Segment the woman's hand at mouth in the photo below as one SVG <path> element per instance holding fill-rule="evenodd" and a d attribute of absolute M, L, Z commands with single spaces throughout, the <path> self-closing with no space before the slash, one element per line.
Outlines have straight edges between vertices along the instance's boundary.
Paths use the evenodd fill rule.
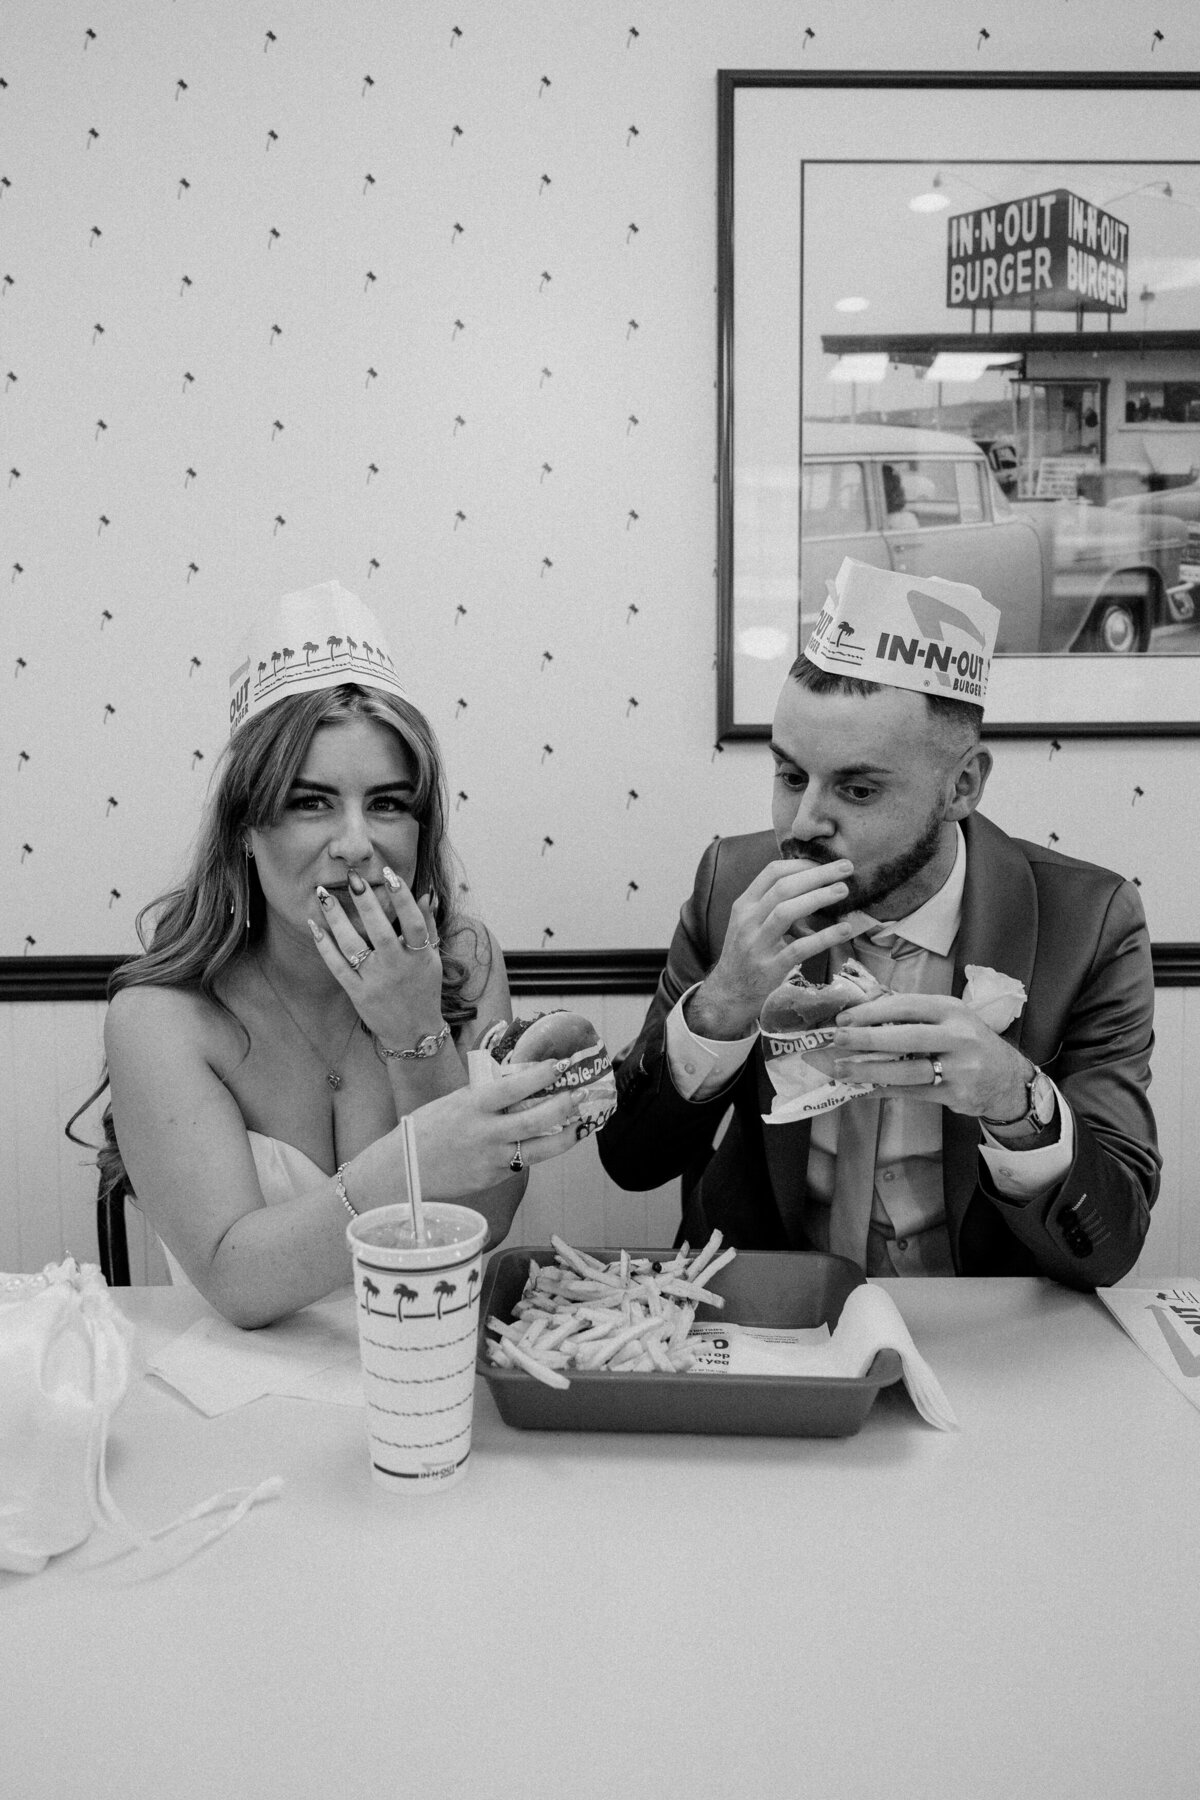
<path fill-rule="evenodd" d="M 355 927 L 337 895 L 320 885 L 315 889 L 320 915 L 308 920 L 316 948 L 328 970 L 347 993 L 367 1028 L 388 1048 L 412 1048 L 418 1037 L 441 1029 L 442 970 L 432 895 L 416 898 L 401 878 L 385 867 L 382 876 L 394 917 L 389 916 L 372 886 L 353 870 L 346 883 L 360 922 Z"/>

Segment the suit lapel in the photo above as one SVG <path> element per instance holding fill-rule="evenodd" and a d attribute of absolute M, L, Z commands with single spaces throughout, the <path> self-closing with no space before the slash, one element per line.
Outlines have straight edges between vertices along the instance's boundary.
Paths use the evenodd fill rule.
<path fill-rule="evenodd" d="M 964 989 L 966 964 L 976 964 L 1015 977 L 1029 991 L 1036 956 L 1038 919 L 1037 891 L 1029 865 L 1011 841 L 986 819 L 973 814 L 963 824 L 967 853 L 962 920 L 956 945 L 953 993 L 960 997 Z M 1023 1014 L 1003 1033 L 1007 1041 L 1020 1046 Z"/>

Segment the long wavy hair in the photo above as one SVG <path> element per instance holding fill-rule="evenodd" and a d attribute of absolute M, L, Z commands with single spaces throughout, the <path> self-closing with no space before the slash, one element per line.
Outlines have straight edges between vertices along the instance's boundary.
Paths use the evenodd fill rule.
<path fill-rule="evenodd" d="M 446 831 L 447 788 L 440 750 L 429 722 L 411 703 L 384 691 L 344 683 L 338 687 L 285 697 L 241 725 L 221 755 L 188 869 L 180 886 L 156 898 L 137 915 L 137 931 L 144 951 L 115 969 L 108 983 L 108 999 L 124 988 L 145 985 L 192 989 L 228 1012 L 218 990 L 221 975 L 261 941 L 267 916 L 254 862 L 243 851 L 247 831 L 268 829 L 280 821 L 293 783 L 318 728 L 366 718 L 396 732 L 414 764 L 415 788 L 411 807 L 420 831 L 413 893 L 436 898 L 443 971 L 442 1012 L 455 1034 L 477 1014 L 470 990 L 474 970 L 491 964 L 488 934 L 458 910 L 457 865 Z M 125 1170 L 115 1138 L 110 1104 L 103 1115 L 104 1144 L 98 1148 L 102 1195 L 125 1183 Z M 69 1120 L 65 1131 L 72 1142 L 86 1143 L 71 1129 L 108 1086 L 107 1067 L 97 1088 Z M 470 959 L 462 953 L 472 939 Z"/>

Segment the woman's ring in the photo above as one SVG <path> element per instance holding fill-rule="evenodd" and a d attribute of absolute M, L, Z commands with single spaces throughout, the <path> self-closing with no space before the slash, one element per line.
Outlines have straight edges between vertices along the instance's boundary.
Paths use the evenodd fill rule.
<path fill-rule="evenodd" d="M 521 1152 L 521 1145 L 519 1139 L 515 1146 L 514 1153 L 508 1164 L 510 1170 L 514 1173 L 519 1173 L 526 1167 Z"/>
<path fill-rule="evenodd" d="M 941 1061 L 935 1057 L 930 1058 L 932 1070 L 931 1085 L 935 1087 L 942 1085 L 944 1078 Z"/>
<path fill-rule="evenodd" d="M 411 953 L 419 953 L 432 948 L 436 948 L 440 942 L 440 938 L 432 940 L 427 932 L 423 940 L 417 944 L 411 944 L 401 935 L 401 943 L 404 949 Z"/>
<path fill-rule="evenodd" d="M 368 957 L 374 953 L 374 946 L 367 946 L 356 954 L 347 958 L 349 965 L 356 973 Z"/>

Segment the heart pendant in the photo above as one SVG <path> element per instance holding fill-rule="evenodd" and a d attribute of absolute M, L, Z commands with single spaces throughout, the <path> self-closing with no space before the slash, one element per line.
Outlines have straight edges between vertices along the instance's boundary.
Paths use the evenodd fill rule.
<path fill-rule="evenodd" d="M 342 1080 L 339 1074 L 335 1072 L 327 1072 L 326 1079 L 331 1088 L 336 1091 L 341 1089 L 342 1084 Z"/>

